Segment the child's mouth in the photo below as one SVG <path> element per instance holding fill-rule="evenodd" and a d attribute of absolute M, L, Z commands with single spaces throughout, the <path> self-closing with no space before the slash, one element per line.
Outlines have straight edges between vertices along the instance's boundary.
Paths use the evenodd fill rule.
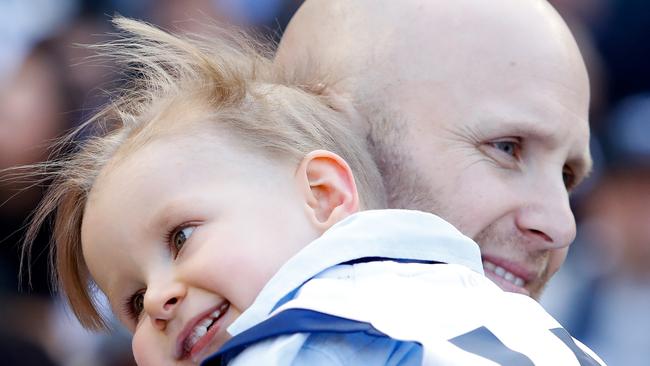
<path fill-rule="evenodd" d="M 217 309 L 213 311 L 196 323 L 186 336 L 182 342 L 182 347 L 179 359 L 187 359 L 201 352 L 211 341 L 221 328 L 219 321 L 228 310 L 230 303 L 225 300 Z"/>

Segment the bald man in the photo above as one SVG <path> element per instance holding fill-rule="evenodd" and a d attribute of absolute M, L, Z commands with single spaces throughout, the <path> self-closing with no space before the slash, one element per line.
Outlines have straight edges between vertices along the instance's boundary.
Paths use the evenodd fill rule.
<path fill-rule="evenodd" d="M 538 298 L 547 282 L 559 268 L 575 235 L 575 221 L 569 205 L 569 193 L 590 171 L 588 111 L 589 85 L 586 69 L 573 37 L 562 19 L 545 0 L 405 0 L 307 0 L 295 15 L 282 39 L 276 58 L 277 64 L 303 80 L 328 80 L 324 92 L 344 96 L 359 115 L 351 127 L 366 136 L 384 178 L 391 207 L 423 210 L 441 216 L 479 244 L 486 275 L 503 289 Z"/>
<path fill-rule="evenodd" d="M 246 327 L 228 328 L 234 337 L 205 365 L 233 359 L 231 365 L 600 365 L 604 363 L 586 347 L 573 339 L 534 299 L 563 261 L 576 229 L 568 199 L 569 193 L 589 172 L 588 79 L 579 51 L 564 22 L 546 2 L 534 0 L 307 0 L 291 21 L 278 50 L 276 63 L 300 83 L 332 97 L 334 106 L 350 113 L 350 129 L 366 137 L 383 175 L 391 207 L 422 210 L 438 214 L 480 244 L 481 256 L 472 241 L 473 254 L 458 242 L 441 240 L 435 248 L 444 248 L 434 265 L 373 258 L 344 263 L 318 274 L 303 287 L 262 297 L 250 308 L 265 309 L 263 318 L 247 317 Z M 377 261 L 412 271 L 403 282 L 371 268 Z M 415 236 L 414 245 L 422 245 L 426 238 L 408 230 L 390 238 L 391 249 L 409 251 L 395 242 Z M 428 224 L 425 231 L 433 233 L 441 229 Z M 443 260 L 448 254 L 464 263 Z M 432 280 L 424 287 L 417 287 L 426 278 Z M 373 230 L 364 230 L 362 237 L 370 237 Z M 436 272 L 429 278 L 424 270 Z"/>

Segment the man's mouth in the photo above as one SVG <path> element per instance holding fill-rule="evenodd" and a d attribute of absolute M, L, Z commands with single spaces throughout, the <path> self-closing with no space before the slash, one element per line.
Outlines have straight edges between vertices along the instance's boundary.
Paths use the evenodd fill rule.
<path fill-rule="evenodd" d="M 516 273 L 509 267 L 497 264 L 484 258 L 483 261 L 483 266 L 487 277 L 489 278 L 505 291 L 521 293 L 530 296 L 529 292 L 525 287 L 527 283 L 527 279 L 520 274 Z"/>
<path fill-rule="evenodd" d="M 524 287 L 525 282 L 522 278 L 515 275 L 504 268 L 496 265 L 488 261 L 483 261 L 484 269 L 488 270 L 497 276 L 519 287 Z"/>
<path fill-rule="evenodd" d="M 229 309 L 230 303 L 225 301 L 215 309 L 205 315 L 199 317 L 196 321 L 193 326 L 185 330 L 181 336 L 181 340 L 178 354 L 180 359 L 186 359 L 200 353 L 211 341 L 221 328 L 219 321 Z"/>

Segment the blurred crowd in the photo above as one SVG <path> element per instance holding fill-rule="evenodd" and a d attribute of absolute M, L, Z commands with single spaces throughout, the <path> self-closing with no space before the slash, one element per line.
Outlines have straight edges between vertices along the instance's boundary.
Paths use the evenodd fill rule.
<path fill-rule="evenodd" d="M 115 14 L 142 19 L 170 30 L 201 33 L 201 27 L 209 22 L 222 21 L 253 28 L 268 42 L 277 41 L 292 14 L 300 6 L 301 0 L 3 0 L 0 4 L 0 171 L 5 170 L 0 176 L 0 349 L 4 365 L 133 365 L 129 337 L 117 324 L 112 334 L 90 334 L 81 329 L 51 288 L 48 273 L 48 233 L 45 229 L 38 235 L 29 263 L 33 269 L 30 284 L 25 276 L 19 276 L 20 257 L 19 246 L 29 214 L 39 200 L 47 182 L 31 182 L 7 179 L 7 168 L 42 162 L 50 156 L 49 143 L 93 114 L 109 97 L 101 91 L 119 81 L 108 64 L 94 64 L 88 58 L 92 53 L 81 45 L 110 40 L 110 17 Z M 555 277 L 542 300 L 543 305 L 576 337 L 591 347 L 611 365 L 646 365 L 650 357 L 650 63 L 650 2 L 643 0 L 550 0 L 570 25 L 579 42 L 589 70 L 592 86 L 591 124 L 594 171 L 586 183 L 573 195 L 572 202 L 578 224 L 578 236 L 561 271 Z"/>

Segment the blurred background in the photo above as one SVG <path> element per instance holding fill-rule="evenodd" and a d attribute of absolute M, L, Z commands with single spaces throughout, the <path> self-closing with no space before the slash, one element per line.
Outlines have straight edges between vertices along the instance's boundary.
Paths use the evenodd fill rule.
<path fill-rule="evenodd" d="M 592 149 L 596 167 L 591 177 L 571 198 L 578 223 L 578 236 L 561 271 L 555 276 L 541 302 L 575 337 L 591 347 L 611 365 L 650 365 L 650 0 L 551 0 L 575 33 L 587 63 L 592 83 Z M 115 14 L 147 20 L 168 30 L 201 32 L 201 24 L 217 20 L 254 28 L 267 39 L 276 42 L 301 0 L 1 0 L 0 8 L 0 169 L 42 161 L 48 157 L 47 143 L 89 117 L 107 100 L 102 90 L 117 80 L 110 68 L 85 61 L 91 53 L 76 44 L 90 44 L 110 39 L 110 17 Z M 43 186 L 30 187 L 24 182 L 8 182 L 0 176 L 0 361 L 4 365 L 45 365 L 98 366 L 133 365 L 129 337 L 117 324 L 113 333 L 93 334 L 82 330 L 50 288 L 47 270 L 47 227 L 37 237 L 30 265 L 34 268 L 31 286 L 19 286 L 19 243 L 24 234 L 25 221 L 41 196 Z"/>

